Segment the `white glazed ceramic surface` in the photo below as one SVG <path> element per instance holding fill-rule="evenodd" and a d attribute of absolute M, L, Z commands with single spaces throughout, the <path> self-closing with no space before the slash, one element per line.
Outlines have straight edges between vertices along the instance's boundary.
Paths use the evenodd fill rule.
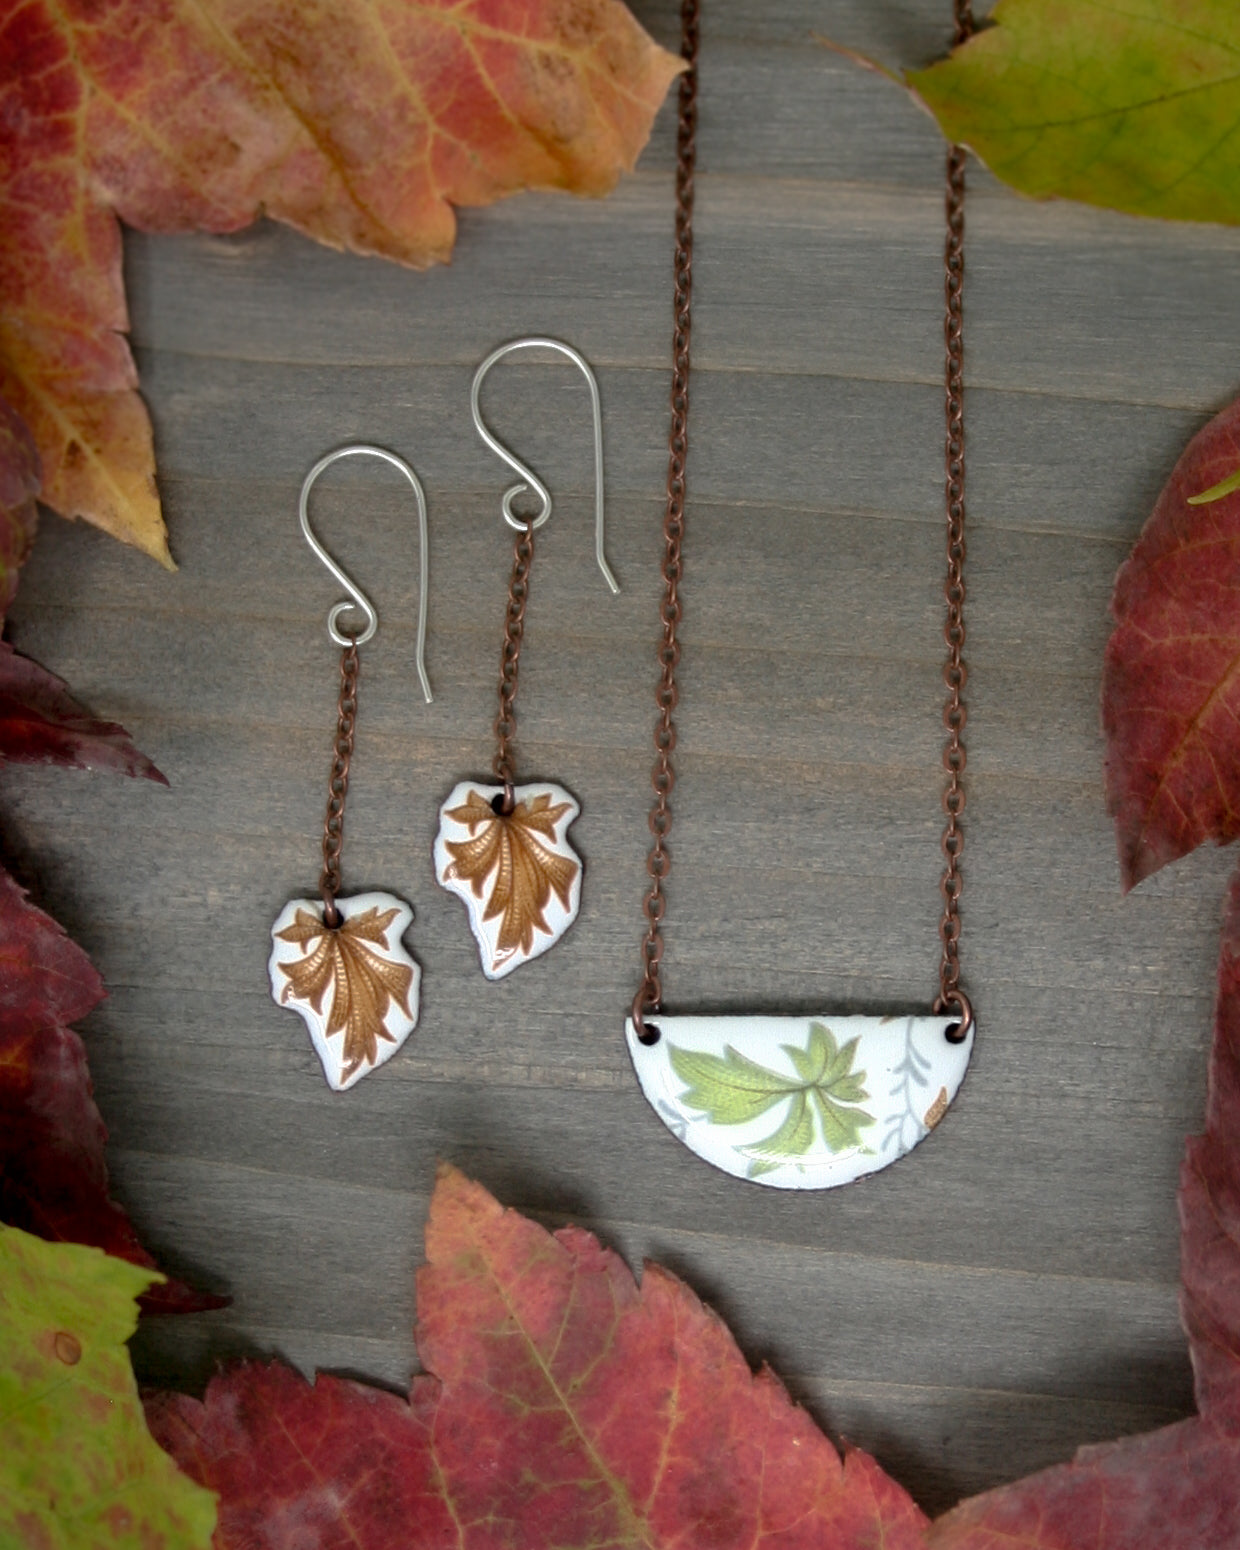
<path fill-rule="evenodd" d="M 536 783 L 514 786 L 515 811 L 509 818 L 501 817 L 491 806 L 499 790 L 492 782 L 459 782 L 440 810 L 440 826 L 434 848 L 435 872 L 441 886 L 463 899 L 479 949 L 482 970 L 495 981 L 554 946 L 575 920 L 580 906 L 582 863 L 565 836 L 581 808 L 565 789 L 550 783 Z"/>
<path fill-rule="evenodd" d="M 735 1176 L 778 1188 L 818 1189 L 836 1186 L 883 1168 L 915 1147 L 940 1119 L 955 1096 L 970 1060 L 974 1031 L 958 1045 L 944 1036 L 954 1019 L 947 1016 L 819 1017 L 738 1016 L 649 1018 L 662 1032 L 657 1044 L 639 1042 L 631 1019 L 625 1024 L 629 1050 L 644 1094 L 673 1134 L 702 1159 Z"/>
<path fill-rule="evenodd" d="M 322 899 L 294 899 L 285 906 L 272 927 L 273 948 L 268 965 L 275 1002 L 295 1009 L 304 1019 L 330 1087 L 342 1092 L 394 1055 L 417 1025 L 421 969 L 401 943 L 414 915 L 410 906 L 390 893 L 372 892 L 335 900 L 343 922 L 335 931 L 324 928 Z"/>

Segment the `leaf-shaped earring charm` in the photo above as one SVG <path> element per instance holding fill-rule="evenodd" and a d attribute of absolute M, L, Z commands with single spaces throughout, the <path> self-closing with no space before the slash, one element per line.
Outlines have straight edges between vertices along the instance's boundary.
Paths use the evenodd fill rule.
<path fill-rule="evenodd" d="M 458 783 L 440 811 L 440 828 L 435 847 L 435 868 L 439 883 L 465 900 L 486 977 L 496 980 L 554 945 L 574 921 L 579 909 L 582 866 L 565 835 L 581 809 L 562 787 L 544 784 L 513 787 L 511 811 L 504 812 L 504 795 L 470 782 Z"/>
<path fill-rule="evenodd" d="M 290 900 L 272 927 L 273 949 L 269 964 L 273 995 L 279 1004 L 293 1006 L 305 1020 L 331 1088 L 342 1091 L 393 1055 L 416 1026 L 421 970 L 400 941 L 413 919 L 412 908 L 389 893 L 369 893 L 335 901 L 339 921 L 334 927 L 326 924 L 322 900 Z"/>
<path fill-rule="evenodd" d="M 342 649 L 338 719 L 324 828 L 320 899 L 295 899 L 286 904 L 272 927 L 273 946 L 268 967 L 275 1002 L 295 1009 L 303 1017 L 331 1088 L 343 1091 L 395 1054 L 417 1024 L 421 971 L 401 941 L 414 916 L 411 906 L 388 892 L 371 892 L 347 898 L 339 897 L 344 817 L 354 745 L 360 646 L 373 637 L 379 623 L 373 606 L 324 549 L 309 526 L 308 495 L 319 475 L 338 459 L 358 455 L 376 456 L 398 469 L 413 487 L 419 511 L 420 587 L 416 664 L 426 702 L 432 699 L 424 664 L 428 567 L 426 502 L 419 480 L 407 463 L 385 449 L 359 443 L 341 448 L 318 460 L 303 482 L 299 504 L 300 527 L 312 550 L 349 594 L 349 600 L 336 604 L 328 614 L 328 634 Z M 361 611 L 363 627 L 351 635 L 340 632 L 339 617 L 351 608 Z"/>
<path fill-rule="evenodd" d="M 509 342 L 492 352 L 476 370 L 471 391 L 471 411 L 479 435 L 521 478 L 502 496 L 503 517 L 516 532 L 500 672 L 494 781 L 459 782 L 440 810 L 440 827 L 433 851 L 438 882 L 465 901 L 486 977 L 496 980 L 549 949 L 570 927 L 579 912 L 582 861 L 567 841 L 567 830 L 580 812 L 579 804 L 561 786 L 545 783 L 514 784 L 512 745 L 516 727 L 515 703 L 536 530 L 546 522 L 552 510 L 551 494 L 537 476 L 494 437 L 482 419 L 478 402 L 482 383 L 491 366 L 511 352 L 526 348 L 546 349 L 563 355 L 585 374 L 592 402 L 595 464 L 595 548 L 597 562 L 613 595 L 620 590 L 605 559 L 601 411 L 597 383 L 580 353 L 560 341 L 538 337 Z M 527 492 L 539 499 L 540 512 L 526 521 L 513 514 L 511 501 Z"/>

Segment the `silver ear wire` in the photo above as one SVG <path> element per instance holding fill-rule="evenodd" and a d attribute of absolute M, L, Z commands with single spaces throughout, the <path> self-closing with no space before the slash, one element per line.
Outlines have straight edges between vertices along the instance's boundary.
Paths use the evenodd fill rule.
<path fill-rule="evenodd" d="M 604 549 L 604 498 L 601 405 L 597 383 L 591 368 L 580 353 L 564 342 L 551 338 L 530 336 L 505 343 L 490 353 L 476 369 L 471 388 L 471 411 L 475 427 L 483 440 L 519 477 L 520 482 L 506 489 L 502 499 L 503 516 L 509 525 L 521 531 L 540 528 L 551 516 L 552 502 L 549 491 L 536 474 L 495 437 L 482 418 L 479 401 L 482 382 L 493 365 L 513 351 L 529 348 L 549 349 L 563 355 L 580 369 L 587 381 L 592 404 L 595 475 L 595 551 L 597 563 L 612 593 L 617 595 L 620 589 L 606 559 Z M 532 492 L 539 500 L 541 509 L 535 517 L 527 521 L 515 515 L 511 503 L 515 497 Z"/>
<path fill-rule="evenodd" d="M 416 653 L 416 666 L 425 701 L 430 704 L 433 698 L 424 663 L 428 582 L 428 533 L 425 495 L 417 474 L 403 459 L 388 450 L 371 444 L 351 444 L 332 451 L 318 460 L 303 480 L 299 500 L 299 519 L 302 532 L 311 549 L 349 596 L 329 610 L 327 625 L 330 638 L 341 647 L 364 644 L 374 636 L 378 627 L 378 615 L 373 605 L 326 550 L 311 528 L 308 508 L 310 491 L 320 475 L 335 462 L 349 456 L 374 456 L 396 468 L 412 486 L 418 507 L 419 529 L 419 602 Z M 358 609 L 366 619 L 365 628 L 353 635 L 343 634 L 338 625 L 339 616 L 352 608 Z"/>

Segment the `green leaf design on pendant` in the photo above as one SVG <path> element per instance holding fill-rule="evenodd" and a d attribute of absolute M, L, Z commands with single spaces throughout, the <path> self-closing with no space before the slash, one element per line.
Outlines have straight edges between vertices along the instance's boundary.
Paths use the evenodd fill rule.
<path fill-rule="evenodd" d="M 685 1106 L 705 1112 L 712 1123 L 724 1126 L 748 1123 L 783 1102 L 788 1109 L 781 1123 L 768 1137 L 738 1149 L 753 1159 L 748 1173 L 752 1178 L 805 1155 L 812 1149 L 819 1131 L 826 1148 L 834 1154 L 861 1145 L 860 1130 L 875 1123 L 873 1116 L 856 1105 L 868 1099 L 865 1072 L 851 1070 L 859 1039 L 853 1038 L 841 1047 L 825 1024 L 812 1022 L 807 1047 L 781 1045 L 797 1072 L 796 1078 L 760 1065 L 727 1045 L 722 1056 L 668 1045 L 673 1071 L 688 1088 L 680 1097 Z"/>

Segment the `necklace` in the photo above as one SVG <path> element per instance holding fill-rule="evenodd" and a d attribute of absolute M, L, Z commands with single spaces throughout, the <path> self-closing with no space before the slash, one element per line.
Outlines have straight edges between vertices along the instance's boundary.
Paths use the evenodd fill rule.
<path fill-rule="evenodd" d="M 965 706 L 964 459 L 962 306 L 965 150 L 952 144 L 947 155 L 945 277 L 946 548 L 945 781 L 939 991 L 930 1013 L 893 1016 L 669 1016 L 663 1012 L 662 969 L 671 814 L 682 605 L 690 362 L 694 182 L 695 178 L 700 0 L 682 0 L 682 61 L 678 111 L 671 412 L 663 558 L 652 802 L 641 982 L 625 1027 L 629 1049 L 643 1092 L 673 1134 L 700 1157 L 732 1175 L 783 1188 L 812 1189 L 836 1186 L 885 1167 L 916 1146 L 943 1117 L 967 1070 L 975 1033 L 972 1007 L 960 984 L 960 920 Z M 953 0 L 956 45 L 973 35 L 971 0 Z"/>

